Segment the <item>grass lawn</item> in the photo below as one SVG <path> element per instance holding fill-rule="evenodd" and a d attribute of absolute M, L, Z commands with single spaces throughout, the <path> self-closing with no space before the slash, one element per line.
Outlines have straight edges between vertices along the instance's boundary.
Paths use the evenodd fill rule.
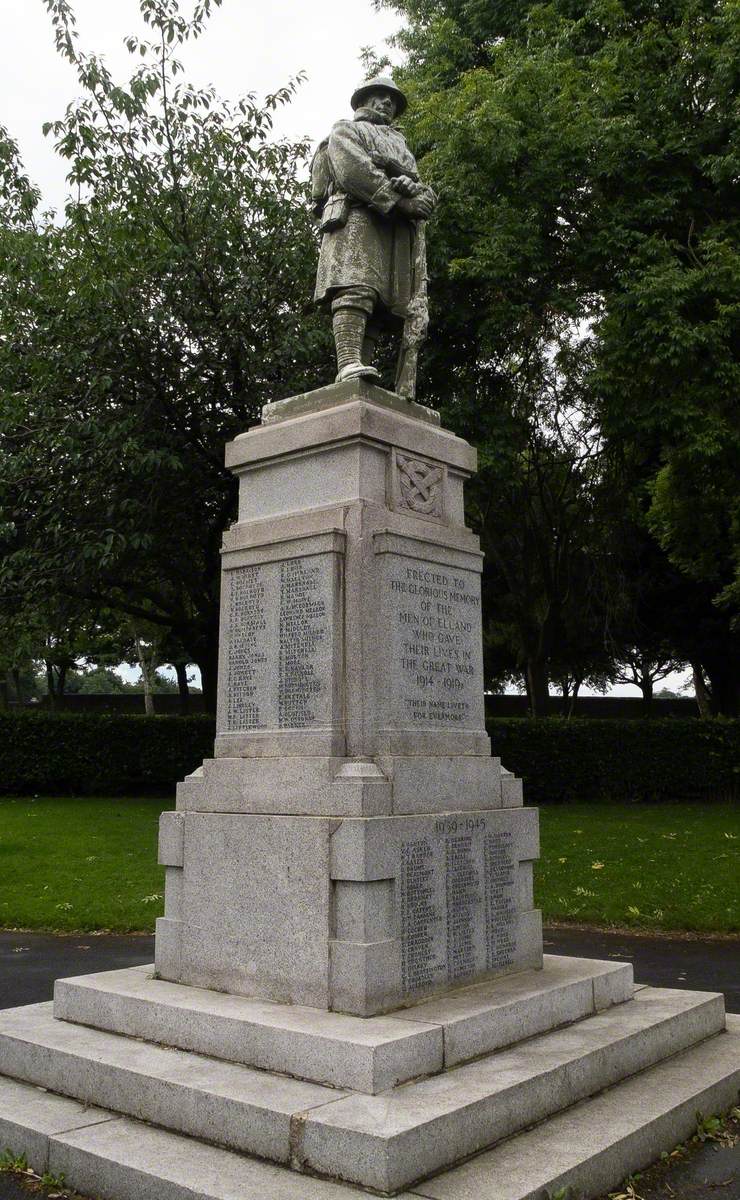
<path fill-rule="evenodd" d="M 37 798 L 4 798 L 0 798 L 0 926 L 30 929 L 131 931 L 152 929 L 155 917 L 163 912 L 164 870 L 157 865 L 157 834 L 160 811 L 174 805 L 161 799 Z"/>
<path fill-rule="evenodd" d="M 714 804 L 602 805 L 570 804 L 541 808 L 541 860 L 536 869 L 535 899 L 546 920 L 578 922 L 650 929 L 727 932 L 740 931 L 740 810 L 735 806 Z"/>
<path fill-rule="evenodd" d="M 545 919 L 651 929 L 727 932 L 740 931 L 740 810 L 727 805 L 569 805 L 541 808 L 542 859 L 536 870 L 536 899 Z M 159 799 L 39 798 L 0 798 L 0 927 L 64 930 L 150 930 L 163 909 L 163 871 L 156 863 L 157 824 L 160 811 L 172 803 Z"/>

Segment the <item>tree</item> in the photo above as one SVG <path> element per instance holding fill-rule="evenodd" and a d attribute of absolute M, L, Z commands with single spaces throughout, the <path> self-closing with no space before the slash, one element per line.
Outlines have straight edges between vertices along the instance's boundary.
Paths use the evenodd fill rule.
<path fill-rule="evenodd" d="M 670 647 L 664 645 L 663 649 L 658 648 L 651 653 L 642 647 L 629 647 L 625 653 L 614 676 L 615 682 L 635 685 L 641 690 L 645 709 L 648 714 L 651 710 L 655 684 L 682 666 L 671 653 Z"/>
<path fill-rule="evenodd" d="M 202 0 L 187 21 L 175 0 L 139 0 L 152 40 L 127 39 L 128 49 L 140 62 L 127 86 L 114 81 L 101 58 L 81 52 L 68 0 L 47 0 L 60 52 L 74 65 L 85 97 L 49 128 L 70 166 L 69 180 L 76 193 L 60 225 L 45 217 L 5 223 L 0 231 L 0 281 L 5 299 L 0 317 L 0 444 L 3 553 L 0 590 L 5 597 L 63 595 L 162 628 L 200 668 L 207 703 L 215 704 L 220 541 L 224 526 L 235 513 L 235 482 L 223 465 L 223 444 L 255 420 L 263 403 L 305 390 L 330 369 L 332 339 L 310 302 L 316 239 L 300 174 L 307 145 L 270 141 L 272 116 L 296 89 L 292 83 L 261 104 L 251 94 L 233 106 L 182 81 L 174 50 L 203 31 L 212 4 Z M 20 191 L 18 164 L 11 183 Z"/>
<path fill-rule="evenodd" d="M 454 0 L 387 0 L 409 20 L 398 41 L 407 56 L 402 78 L 412 98 L 407 125 L 424 173 L 443 195 L 431 240 L 435 334 L 426 383 L 434 398 L 457 397 L 451 415 L 489 405 L 512 412 L 511 380 L 533 361 L 541 371 L 565 343 L 603 440 L 603 475 L 671 564 L 706 602 L 703 627 L 717 604 L 734 605 L 738 599 L 740 422 L 738 418 L 738 196 L 736 186 L 736 110 L 740 31 L 736 6 L 724 0 L 677 0 L 669 5 L 572 0 L 475 4 Z M 740 712 L 737 671 L 734 696 L 728 679 L 717 690 L 723 712 Z M 737 635 L 730 631 L 725 657 L 732 670 L 737 654 Z"/>
<path fill-rule="evenodd" d="M 602 549 L 595 538 L 594 516 L 600 486 L 598 437 L 571 381 L 566 380 L 556 358 L 546 374 L 533 368 L 522 372 L 511 389 L 512 404 L 509 410 L 494 401 L 473 434 L 481 448 L 481 471 L 470 489 L 469 506 L 473 525 L 479 530 L 486 559 L 483 584 L 488 663 L 497 654 L 511 660 L 524 678 L 531 713 L 535 716 L 547 715 L 550 678 L 562 679 L 573 668 L 579 686 L 587 676 L 598 673 L 604 659 L 603 613 L 597 584 L 598 564 Z"/>

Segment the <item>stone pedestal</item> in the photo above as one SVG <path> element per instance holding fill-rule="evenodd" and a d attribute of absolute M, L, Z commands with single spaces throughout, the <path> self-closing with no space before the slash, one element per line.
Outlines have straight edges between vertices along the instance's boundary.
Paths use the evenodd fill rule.
<path fill-rule="evenodd" d="M 740 1083 L 740 1021 L 727 1023 L 721 996 L 633 986 L 631 965 L 543 956 L 539 914 L 532 908 L 532 861 L 537 855 L 537 813 L 522 806 L 521 786 L 491 755 L 484 728 L 478 543 L 464 525 L 462 488 L 476 463 L 472 448 L 439 427 L 434 414 L 360 381 L 268 406 L 262 424 L 230 445 L 228 462 L 241 478 L 240 518 L 225 537 L 219 718 L 215 755 L 178 787 L 177 810 L 161 817 L 160 860 L 167 867 L 166 914 L 157 925 L 156 965 L 56 982 L 54 1002 L 0 1012 L 0 1145 L 100 1200 L 352 1200 L 384 1194 L 406 1200 L 530 1200 L 575 1189 L 585 1199 L 603 1193 L 690 1134 L 697 1116 L 730 1107 Z"/>
<path fill-rule="evenodd" d="M 541 927 L 532 899 L 532 861 L 538 855 L 537 812 L 521 807 L 521 788 L 491 754 L 484 722 L 479 543 L 465 525 L 462 485 L 475 469 L 475 452 L 467 443 L 440 427 L 437 415 L 359 379 L 266 407 L 261 425 L 238 438 L 227 449 L 227 463 L 240 479 L 239 518 L 224 537 L 218 721 L 215 756 L 180 786 L 177 811 L 162 818 L 161 861 L 167 866 L 166 915 L 157 926 L 157 974 L 165 980 L 364 1016 L 385 1012 L 443 989 L 542 965 Z"/>

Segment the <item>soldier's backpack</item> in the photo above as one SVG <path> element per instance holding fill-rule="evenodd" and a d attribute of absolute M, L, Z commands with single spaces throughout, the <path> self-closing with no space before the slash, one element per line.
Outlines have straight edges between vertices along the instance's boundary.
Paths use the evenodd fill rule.
<path fill-rule="evenodd" d="M 311 191 L 314 212 L 317 216 L 321 215 L 325 203 L 329 196 L 332 185 L 332 181 L 328 157 L 328 136 L 318 145 L 310 165 Z"/>
<path fill-rule="evenodd" d="M 310 166 L 312 205 L 313 213 L 320 219 L 319 232 L 330 232 L 346 225 L 350 209 L 350 198 L 344 193 L 334 192 L 334 183 L 331 173 L 328 154 L 328 136 L 318 146 Z"/>

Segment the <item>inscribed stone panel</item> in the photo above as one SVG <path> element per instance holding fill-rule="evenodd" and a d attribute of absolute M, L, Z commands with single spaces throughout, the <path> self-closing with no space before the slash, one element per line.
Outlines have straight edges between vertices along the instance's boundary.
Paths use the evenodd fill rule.
<path fill-rule="evenodd" d="M 222 674 L 224 732 L 270 729 L 305 729 L 328 726 L 332 723 L 333 697 L 333 673 L 334 555 L 325 553 L 233 568 L 224 575 L 228 589 L 224 611 L 224 670 Z"/>
<path fill-rule="evenodd" d="M 402 955 L 402 992 L 409 994 L 448 984 L 461 983 L 487 972 L 504 970 L 514 963 L 516 952 L 516 886 L 518 859 L 514 834 L 485 816 L 458 814 L 432 819 L 411 838 L 401 842 L 397 889 Z"/>
<path fill-rule="evenodd" d="M 384 723 L 391 728 L 429 730 L 482 729 L 484 724 L 480 578 L 476 572 L 390 553 L 382 556 L 381 584 L 387 651 L 382 680 L 385 697 Z"/>

